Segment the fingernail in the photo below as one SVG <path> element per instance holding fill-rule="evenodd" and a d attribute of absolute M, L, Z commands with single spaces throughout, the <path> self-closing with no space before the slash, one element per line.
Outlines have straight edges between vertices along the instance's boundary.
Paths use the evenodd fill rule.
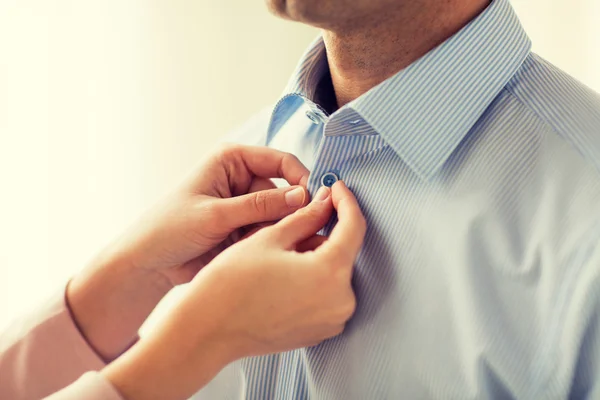
<path fill-rule="evenodd" d="M 304 203 L 305 192 L 303 188 L 299 187 L 296 188 L 285 193 L 285 198 L 286 204 L 290 207 L 294 208 L 299 207 Z"/>
<path fill-rule="evenodd" d="M 327 199 L 329 197 L 330 193 L 330 188 L 326 187 L 327 186 L 322 186 L 317 192 L 314 198 L 313 197 L 313 201 L 323 201 Z"/>

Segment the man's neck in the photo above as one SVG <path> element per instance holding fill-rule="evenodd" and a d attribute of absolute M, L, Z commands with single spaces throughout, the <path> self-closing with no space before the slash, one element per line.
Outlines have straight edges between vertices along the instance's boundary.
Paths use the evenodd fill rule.
<path fill-rule="evenodd" d="M 336 29 L 324 31 L 323 36 L 326 47 L 330 71 L 338 107 L 342 107 L 412 63 L 458 31 L 489 5 L 489 0 L 422 0 L 418 1 L 402 1 L 396 9 L 383 15 L 366 18 Z"/>

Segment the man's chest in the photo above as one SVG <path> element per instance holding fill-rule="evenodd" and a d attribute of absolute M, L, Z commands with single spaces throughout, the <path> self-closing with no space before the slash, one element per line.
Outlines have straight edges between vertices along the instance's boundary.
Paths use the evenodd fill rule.
<path fill-rule="evenodd" d="M 200 394 L 215 398 L 277 399 L 450 398 L 534 398 L 556 362 L 551 349 L 560 345 L 569 289 L 565 283 L 573 280 L 578 268 L 573 256 L 595 224 L 600 188 L 593 173 L 554 138 L 527 138 L 509 148 L 493 138 L 493 132 L 482 132 L 456 151 L 432 180 L 420 179 L 393 149 L 377 135 L 324 137 L 318 128 L 307 125 L 308 135 L 299 136 L 296 129 L 282 130 L 269 145 L 295 154 L 312 170 L 309 188 L 313 193 L 322 183 L 321 176 L 333 171 L 356 195 L 369 225 L 365 242 L 356 264 L 353 283 L 359 305 L 344 334 L 315 347 L 282 354 L 242 360 L 228 367 Z"/>

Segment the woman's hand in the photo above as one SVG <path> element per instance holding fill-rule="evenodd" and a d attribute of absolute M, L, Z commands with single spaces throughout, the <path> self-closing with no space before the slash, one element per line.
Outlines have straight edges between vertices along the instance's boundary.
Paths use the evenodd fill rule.
<path fill-rule="evenodd" d="M 195 277 L 182 300 L 154 331 L 123 356 L 105 369 L 103 373 L 128 400 L 164 399 L 169 400 L 186 399 L 208 382 L 227 364 L 241 357 L 273 353 L 316 344 L 340 333 L 355 310 L 355 299 L 351 284 L 353 264 L 362 244 L 366 228 L 365 221 L 354 197 L 341 181 L 333 186 L 332 194 L 328 188 L 322 188 L 309 205 L 272 226 L 265 228 L 223 252 Z M 332 202 L 338 213 L 338 222 L 329 238 L 315 235 L 326 223 L 332 214 Z"/>
<path fill-rule="evenodd" d="M 117 254 L 139 268 L 160 273 L 174 285 L 189 282 L 204 265 L 230 245 L 240 239 L 245 232 L 242 228 L 253 224 L 276 221 L 304 206 L 309 201 L 305 187 L 310 173 L 293 155 L 264 147 L 228 146 L 210 156 L 194 176 L 162 204 L 152 210 L 120 240 L 107 251 Z M 276 188 L 268 178 L 283 178 L 293 187 Z"/>
<path fill-rule="evenodd" d="M 161 298 L 175 285 L 190 281 L 205 264 L 245 233 L 244 226 L 278 220 L 307 204 L 308 196 L 305 187 L 309 172 L 293 155 L 263 147 L 229 146 L 211 156 L 193 177 L 171 196 L 144 216 L 139 223 L 101 253 L 90 266 L 70 282 L 66 296 L 75 320 L 86 339 L 106 361 L 110 361 L 118 356 L 136 340 L 138 329 Z M 277 189 L 268 178 L 283 178 L 294 186 Z"/>

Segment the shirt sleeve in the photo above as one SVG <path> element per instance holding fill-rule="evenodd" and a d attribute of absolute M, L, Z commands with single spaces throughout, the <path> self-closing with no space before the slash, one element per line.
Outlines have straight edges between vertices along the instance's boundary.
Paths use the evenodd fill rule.
<path fill-rule="evenodd" d="M 5 331 L 0 333 L 0 399 L 22 400 L 43 398 L 71 384 L 85 373 L 103 368 L 105 364 L 81 335 L 70 314 L 62 291 L 59 295 L 54 296 L 52 300 L 20 320 L 16 321 Z M 92 392 L 100 387 L 99 377 L 84 377 L 71 389 L 66 391 L 67 395 L 87 386 Z M 109 399 L 115 398 L 113 393 L 113 397 L 103 397 Z M 81 398 L 97 398 L 83 396 Z"/>
<path fill-rule="evenodd" d="M 582 255 L 585 262 L 573 291 L 572 305 L 561 322 L 567 328 L 565 338 L 559 345 L 558 349 L 569 349 L 574 348 L 575 362 L 572 369 L 573 373 L 568 399 L 587 400 L 600 399 L 600 224 L 596 225 L 592 239 Z"/>
<path fill-rule="evenodd" d="M 596 301 L 595 308 L 586 326 L 578 354 L 578 359 L 575 368 L 571 390 L 569 395 L 569 399 L 591 400 L 600 398 L 600 304 Z"/>
<path fill-rule="evenodd" d="M 91 400 L 123 400 L 111 384 L 104 379 L 101 375 L 96 372 L 89 372 L 85 374 L 74 383 L 63 389 L 45 398 L 44 400 L 78 400 L 82 399 Z"/>

